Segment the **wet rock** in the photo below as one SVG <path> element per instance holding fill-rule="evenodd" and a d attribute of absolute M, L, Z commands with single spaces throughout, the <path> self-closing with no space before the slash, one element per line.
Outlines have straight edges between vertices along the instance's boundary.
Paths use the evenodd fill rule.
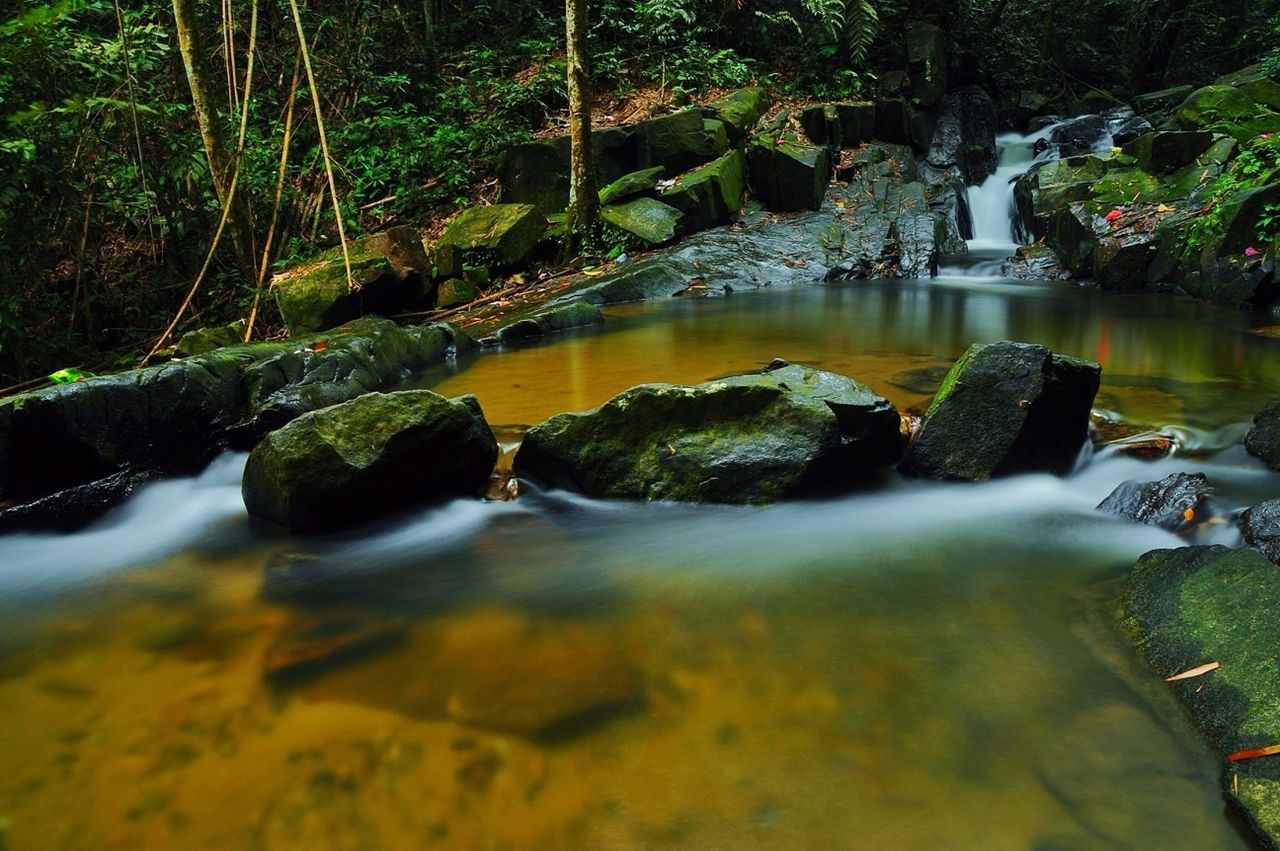
<path fill-rule="evenodd" d="M 705 114 L 720 120 L 725 124 L 730 143 L 736 144 L 752 130 L 767 111 L 770 104 L 763 88 L 753 87 L 738 90 L 706 106 Z"/>
<path fill-rule="evenodd" d="M 1101 368 L 1096 364 L 1055 354 L 1042 346 L 1007 341 L 972 345 L 963 357 L 953 366 L 928 411 L 923 426 L 911 440 L 900 468 L 909 475 L 979 481 L 995 476 L 1041 470 L 1063 475 L 1071 469 L 1088 434 L 1090 408 L 1099 386 Z"/>
<path fill-rule="evenodd" d="M 1238 123 L 1259 114 L 1259 106 L 1245 93 L 1233 86 L 1221 85 L 1210 85 L 1194 91 L 1178 106 L 1175 115 L 1177 122 L 1186 129 L 1194 129 L 1208 126 L 1218 122 Z"/>
<path fill-rule="evenodd" d="M 995 171 L 997 163 L 995 141 L 997 122 L 994 104 L 989 95 L 980 87 L 972 86 L 943 95 L 937 121 L 926 157 L 928 163 L 939 169 L 957 168 L 966 185 L 980 184 Z"/>
<path fill-rule="evenodd" d="M 1143 116 L 1132 115 L 1107 122 L 1114 146 L 1124 146 L 1143 136 L 1153 132 L 1155 127 Z"/>
<path fill-rule="evenodd" d="M 1134 158 L 1139 169 L 1155 175 L 1177 170 L 1193 163 L 1206 152 L 1214 140 L 1213 134 L 1206 131 L 1168 131 L 1147 134 L 1125 144 L 1122 149 L 1125 154 Z"/>
<path fill-rule="evenodd" d="M 913 96 L 918 100 L 921 106 L 928 107 L 936 104 L 947 90 L 946 36 L 939 27 L 928 24 L 918 24 L 910 27 L 906 34 L 907 58 Z"/>
<path fill-rule="evenodd" d="M 658 196 L 661 202 L 683 215 L 679 225 L 687 232 L 695 232 L 726 224 L 740 213 L 745 199 L 746 177 L 746 162 L 743 153 L 735 150 L 713 162 L 682 175 L 673 185 Z"/>
<path fill-rule="evenodd" d="M 1263 65 L 1253 65 L 1223 77 L 1215 82 L 1220 85 L 1232 85 L 1246 94 L 1256 103 L 1276 111 L 1280 111 L 1280 77 L 1273 73 L 1269 73 Z"/>
<path fill-rule="evenodd" d="M 1028 246 L 1020 246 L 1015 250 L 1015 254 L 1002 265 L 1000 273 L 1006 277 L 1024 280 L 1064 280 L 1071 276 L 1069 272 L 1061 266 L 1054 251 L 1041 243 Z"/>
<path fill-rule="evenodd" d="M 467 208 L 449 224 L 439 239 L 439 244 L 456 246 L 462 253 L 465 265 L 507 268 L 516 266 L 526 258 L 543 235 L 547 225 L 546 216 L 531 204 L 497 204 Z"/>
<path fill-rule="evenodd" d="M 1017 94 L 1013 109 L 1014 121 L 1017 127 L 1026 128 L 1028 132 L 1035 132 L 1035 128 L 1029 127 L 1032 121 L 1041 117 L 1048 107 L 1048 98 L 1040 92 L 1028 91 L 1023 91 Z"/>
<path fill-rule="evenodd" d="M 842 126 L 837 108 L 832 104 L 820 104 L 806 108 L 801 115 L 801 124 L 808 141 L 816 145 L 823 145 L 833 149 L 842 148 Z"/>
<path fill-rule="evenodd" d="M 911 144 L 911 129 L 910 124 L 911 110 L 906 100 L 900 97 L 889 97 L 877 102 L 875 138 L 881 141 L 894 144 Z"/>
<path fill-rule="evenodd" d="M 348 244 L 347 251 L 351 266 L 351 281 L 349 285 L 342 248 L 337 247 L 277 274 L 273 279 L 273 290 L 288 332 L 294 336 L 325 330 L 365 314 L 398 312 L 426 297 L 431 268 L 418 231 L 409 227 L 399 227 Z"/>
<path fill-rule="evenodd" d="M 1245 541 L 1250 545 L 1260 550 L 1273 563 L 1280 564 L 1280 500 L 1270 500 L 1257 504 L 1248 509 L 1241 515 L 1240 525 Z"/>
<path fill-rule="evenodd" d="M 482 345 L 493 346 L 540 338 L 572 329 L 601 325 L 605 320 L 597 307 L 582 300 L 575 300 L 559 304 L 499 328 L 493 335 L 479 340 Z"/>
<path fill-rule="evenodd" d="M 906 370 L 894 374 L 888 380 L 891 385 L 916 393 L 932 395 L 936 393 L 950 371 L 950 366 L 943 366 L 939 365 Z"/>
<path fill-rule="evenodd" d="M 1107 231 L 1106 224 L 1084 204 L 1075 203 L 1051 213 L 1047 218 L 1046 232 L 1044 238 L 1045 243 L 1054 253 L 1063 267 L 1075 276 L 1088 276 L 1094 272 L 1094 257 L 1098 244 L 1098 233 Z"/>
<path fill-rule="evenodd" d="M 1134 108 L 1140 114 L 1148 116 L 1170 110 L 1181 104 L 1194 89 L 1192 85 L 1182 85 L 1139 95 L 1133 99 Z"/>
<path fill-rule="evenodd" d="M 1141 231 L 1126 231 L 1118 234 L 1108 234 L 1099 238 L 1096 243 L 1090 265 L 1095 279 L 1103 290 L 1129 291 L 1141 291 L 1147 283 L 1150 267 L 1158 250 L 1157 235 Z"/>
<path fill-rule="evenodd" d="M 229 325 L 197 329 L 184 334 L 175 345 L 174 354 L 177 358 L 209 353 L 219 348 L 239 345 L 243 342 L 245 328 L 243 322 L 237 322 Z"/>
<path fill-rule="evenodd" d="M 840 138 L 842 147 L 853 147 L 870 141 L 875 138 L 876 115 L 875 104 L 867 102 L 834 103 L 840 125 Z"/>
<path fill-rule="evenodd" d="M 625 239 L 646 248 L 656 247 L 673 241 L 681 228 L 685 216 L 679 209 L 651 198 L 639 198 L 625 203 L 604 207 L 601 211 L 601 217 L 604 223 L 620 231 Z"/>
<path fill-rule="evenodd" d="M 1103 440 L 1099 447 L 1108 449 L 1116 454 L 1150 461 L 1167 458 L 1178 450 L 1178 442 L 1176 436 L 1164 432 L 1137 430 L 1131 433 Z"/>
<path fill-rule="evenodd" d="M 403 625 L 380 616 L 356 611 L 340 611 L 305 617 L 291 624 L 268 648 L 263 659 L 263 678 L 278 684 L 293 683 L 315 677 L 338 666 L 358 661 L 403 643 L 407 633 Z"/>
<path fill-rule="evenodd" d="M 665 170 L 661 165 L 651 168 L 627 174 L 600 190 L 599 195 L 601 205 L 606 207 L 615 204 L 619 204 L 643 196 L 656 194 L 657 186 Z"/>
<path fill-rule="evenodd" d="M 1082 115 L 1064 122 L 1050 133 L 1049 141 L 1058 147 L 1062 158 L 1093 152 L 1101 147 L 1110 140 L 1106 122 L 1100 115 Z"/>
<path fill-rule="evenodd" d="M 1171 531 L 1178 531 L 1190 525 L 1207 513 L 1207 496 L 1211 489 L 1205 475 L 1201 473 L 1174 473 L 1159 481 L 1144 483 L 1129 481 L 1123 483 L 1096 507 L 1099 510 L 1136 523 L 1158 527 Z"/>
<path fill-rule="evenodd" d="M 1263 460 L 1271 469 L 1280 471 L 1280 399 L 1267 404 L 1254 418 L 1252 427 L 1244 439 L 1245 448 L 1251 454 Z"/>
<path fill-rule="evenodd" d="M 592 495 L 636 499 L 762 504 L 846 481 L 897 459 L 899 419 L 891 404 L 854 380 L 797 366 L 779 366 L 761 373 L 688 386 L 653 384 L 632 388 L 591 412 L 559 415 L 529 430 L 514 462 L 517 474 Z"/>
<path fill-rule="evenodd" d="M 828 279 L 889 277 L 926 278 L 936 275 L 940 252 L 952 237 L 946 210 L 936 210 L 930 202 L 929 190 L 920 182 L 904 182 L 886 174 L 881 164 L 862 169 L 854 175 L 844 193 L 846 214 L 857 224 L 855 228 L 845 234 L 839 247 L 841 258 L 827 275 Z"/>
<path fill-rule="evenodd" d="M 299 531 L 319 531 L 345 527 L 417 504 L 478 493 L 487 483 L 498 453 L 497 445 L 473 397 L 450 401 L 428 391 L 404 391 L 386 394 L 372 393 L 343 404 L 306 414 L 266 436 L 250 454 L 241 489 L 250 515 Z"/>
<path fill-rule="evenodd" d="M 757 137 L 748 145 L 747 156 L 750 184 L 756 198 L 769 210 L 783 212 L 820 209 L 832 174 L 832 162 L 829 149 L 824 146 L 805 145 L 793 139 Z"/>
<path fill-rule="evenodd" d="M 1280 721 L 1280 692 L 1275 675 L 1275 648 L 1280 645 L 1280 621 L 1273 616 L 1280 604 L 1280 571 L 1260 553 L 1252 550 L 1234 550 L 1219 546 L 1200 546 L 1148 552 L 1133 567 L 1121 596 L 1125 627 L 1157 676 L 1167 677 L 1212 660 L 1221 665 L 1209 675 L 1168 684 L 1217 753 L 1224 756 L 1238 750 L 1274 744 Z M 1232 764 L 1231 773 L 1239 777 L 1238 783 L 1225 783 L 1224 794 L 1245 812 L 1265 844 L 1280 842 L 1280 770 L 1271 759 L 1256 759 Z"/>

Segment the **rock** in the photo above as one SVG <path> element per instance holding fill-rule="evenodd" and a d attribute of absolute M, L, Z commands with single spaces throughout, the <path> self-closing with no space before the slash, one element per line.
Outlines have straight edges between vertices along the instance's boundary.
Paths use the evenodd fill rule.
<path fill-rule="evenodd" d="M 1049 141 L 1058 147 L 1063 158 L 1093 152 L 1109 144 L 1110 138 L 1105 120 L 1099 115 L 1082 115 L 1062 123 L 1049 134 Z"/>
<path fill-rule="evenodd" d="M 1074 203 L 1066 207 L 1055 211 L 1048 216 L 1044 241 L 1057 257 L 1062 266 L 1074 275 L 1087 276 L 1093 272 L 1094 255 L 1098 245 L 1098 233 L 1106 231 L 1105 223 L 1083 204 Z"/>
<path fill-rule="evenodd" d="M 939 27 L 927 23 L 910 26 L 905 35 L 908 67 L 913 95 L 923 107 L 935 105 L 947 90 L 947 68 L 945 34 Z"/>
<path fill-rule="evenodd" d="M 463 305 L 475 300 L 479 294 L 474 282 L 465 278 L 452 278 L 442 282 L 438 287 L 437 298 L 437 308 L 450 308 Z"/>
<path fill-rule="evenodd" d="M 896 387 L 916 393 L 931 395 L 936 393 L 950 371 L 950 366 L 943 366 L 939 365 L 906 370 L 896 373 L 888 379 L 889 383 Z"/>
<path fill-rule="evenodd" d="M 846 147 L 853 147 L 874 140 L 876 125 L 876 108 L 874 103 L 866 102 L 834 103 L 840 125 L 841 146 Z"/>
<path fill-rule="evenodd" d="M 898 97 L 883 99 L 876 104 L 875 138 L 881 141 L 896 144 L 911 144 L 910 109 L 905 99 Z"/>
<path fill-rule="evenodd" d="M 291 684 L 317 676 L 338 666 L 358 661 L 403 643 L 407 634 L 403 625 L 380 616 L 356 611 L 340 612 L 306 617 L 294 623 L 267 648 L 263 663 L 264 678 L 277 684 Z"/>
<path fill-rule="evenodd" d="M 673 241 L 681 228 L 684 216 L 680 210 L 652 198 L 643 197 L 621 204 L 603 207 L 601 217 L 604 222 L 622 232 L 626 240 L 633 243 L 637 241 L 643 248 L 652 248 Z"/>
<path fill-rule="evenodd" d="M 598 308 L 584 301 L 575 300 L 559 304 L 501 327 L 492 335 L 481 340 L 481 345 L 492 346 L 539 338 L 572 329 L 600 325 L 605 320 Z"/>
<path fill-rule="evenodd" d="M 1176 110 L 1176 120 L 1185 129 L 1196 129 L 1223 122 L 1236 123 L 1258 115 L 1259 107 L 1247 94 L 1232 86 L 1210 85 L 1192 92 Z"/>
<path fill-rule="evenodd" d="M 750 183 L 755 196 L 768 210 L 780 212 L 820 209 L 832 172 L 832 162 L 829 149 L 823 146 L 806 145 L 794 140 L 784 138 L 780 144 L 776 138 L 757 137 L 748 144 L 747 155 Z"/>
<path fill-rule="evenodd" d="M 916 476 L 981 481 L 994 476 L 1037 471 L 1065 474 L 1071 470 L 1088 435 L 1089 413 L 1101 379 L 1099 365 L 1055 354 L 1042 346 L 1007 341 L 973 345 L 952 368 L 927 413 L 923 427 L 912 437 L 900 469 Z"/>
<path fill-rule="evenodd" d="M 918 182 L 904 182 L 891 176 L 888 158 L 884 162 L 862 168 L 852 176 L 845 194 L 845 206 L 859 226 L 843 238 L 839 250 L 840 260 L 827 275 L 827 279 L 888 277 L 919 278 L 936 275 L 940 250 L 951 237 L 947 210 L 931 205 L 928 188 Z M 891 157 L 901 165 L 901 148 Z"/>
<path fill-rule="evenodd" d="M 1157 482 L 1140 483 L 1133 481 L 1124 482 L 1096 507 L 1099 510 L 1136 523 L 1153 526 L 1176 532 L 1194 523 L 1207 510 L 1206 499 L 1211 487 L 1203 473 L 1174 473 Z"/>
<path fill-rule="evenodd" d="M 354 288 L 349 286 L 341 247 L 331 249 L 310 260 L 278 273 L 273 279 L 273 288 L 283 318 L 291 336 L 321 331 L 366 314 L 398 312 L 426 295 L 426 280 L 430 278 L 431 270 L 419 233 L 411 227 L 398 227 L 347 244 Z"/>
<path fill-rule="evenodd" d="M 517 474 L 599 497 L 760 504 L 838 484 L 892 462 L 899 452 L 899 418 L 891 404 L 853 380 L 797 366 L 780 366 L 762 373 L 687 386 L 652 384 L 631 388 L 591 412 L 559 415 L 529 430 L 514 462 Z"/>
<path fill-rule="evenodd" d="M 1071 274 L 1059 264 L 1057 257 L 1053 250 L 1042 244 L 1035 244 L 1028 246 L 1018 246 L 1013 257 L 1005 261 L 1001 268 L 1001 274 L 1006 277 L 1025 280 L 1065 280 Z"/>
<path fill-rule="evenodd" d="M 323 531 L 342 528 L 420 503 L 476 494 L 486 485 L 498 454 L 497 445 L 473 397 L 450 401 L 429 391 L 402 391 L 387 394 L 371 393 L 340 405 L 308 413 L 266 436 L 251 453 L 245 469 L 242 490 L 249 515 L 271 521 L 295 531 Z"/>
<path fill-rule="evenodd" d="M 725 154 L 731 148 L 725 123 L 717 119 L 703 119 L 703 126 L 702 145 L 699 151 L 699 161 L 705 161 L 715 159 Z"/>
<path fill-rule="evenodd" d="M 1259 503 L 1246 510 L 1240 517 L 1240 527 L 1245 540 L 1249 545 L 1258 549 L 1273 563 L 1280 565 L 1280 498 Z"/>
<path fill-rule="evenodd" d="M 745 158 L 741 151 L 735 150 L 708 164 L 685 174 L 659 196 L 660 202 L 682 213 L 681 227 L 687 232 L 695 232 L 730 223 L 740 212 L 745 199 L 746 175 Z"/>
<path fill-rule="evenodd" d="M 229 325 L 192 330 L 181 337 L 173 349 L 176 357 L 186 357 L 207 353 L 220 348 L 239 345 L 243 342 L 245 327 L 243 322 L 237 322 Z"/>
<path fill-rule="evenodd" d="M 838 110 L 833 104 L 818 104 L 805 109 L 801 116 L 801 125 L 809 142 L 816 145 L 824 145 L 834 150 L 842 147 L 842 127 Z"/>
<path fill-rule="evenodd" d="M 1137 139 L 1154 131 L 1152 124 L 1145 117 L 1133 115 L 1125 118 L 1107 122 L 1114 146 L 1123 146 Z"/>
<path fill-rule="evenodd" d="M 1091 264 L 1095 280 L 1102 289 L 1120 291 L 1141 291 L 1147 283 L 1150 268 L 1157 251 L 1157 235 L 1142 231 L 1126 231 L 1119 234 L 1108 234 L 1099 238 L 1093 252 Z"/>
<path fill-rule="evenodd" d="M 1051 161 L 1023 176 L 1015 185 L 1015 201 L 1020 219 L 1027 224 L 1036 236 L 1042 237 L 1048 232 L 1050 215 L 1075 203 L 1091 200 L 1095 184 L 1107 174 L 1109 163 L 1096 156 L 1086 155 Z"/>
<path fill-rule="evenodd" d="M 428 259 L 431 266 L 431 274 L 434 279 L 440 280 L 459 277 L 464 274 L 464 259 L 462 250 L 456 245 L 445 245 L 435 244 L 427 253 Z"/>
<path fill-rule="evenodd" d="M 657 186 L 665 170 L 661 165 L 651 168 L 627 174 L 600 190 L 599 196 L 602 207 L 617 204 L 643 196 L 655 194 Z"/>
<path fill-rule="evenodd" d="M 637 126 L 637 131 L 643 135 L 649 155 L 649 165 L 661 165 L 673 174 L 678 174 L 708 159 L 704 134 L 704 119 L 698 110 L 690 108 L 646 121 Z"/>
<path fill-rule="evenodd" d="M 466 209 L 449 224 L 439 239 L 437 244 L 455 246 L 461 251 L 466 265 L 485 267 L 512 268 L 523 262 L 541 238 L 547 226 L 546 216 L 531 204 L 498 204 L 487 206 L 479 206 Z"/>
<path fill-rule="evenodd" d="M 1208 150 L 1214 139 L 1213 133 L 1205 131 L 1170 131 L 1150 133 L 1124 145 L 1122 150 L 1126 155 L 1134 157 L 1138 168 L 1151 174 L 1161 174 L 1177 170 L 1193 163 Z"/>
<path fill-rule="evenodd" d="M 1234 86 L 1246 94 L 1256 103 L 1276 111 L 1280 111 L 1280 78 L 1273 74 L 1269 74 L 1263 65 L 1253 65 L 1222 77 L 1215 84 Z"/>
<path fill-rule="evenodd" d="M 768 109 L 770 104 L 763 88 L 753 87 L 738 90 L 708 105 L 704 113 L 725 123 L 730 143 L 735 145 L 751 132 Z"/>
<path fill-rule="evenodd" d="M 499 154 L 496 163 L 496 171 L 501 189 L 500 200 L 505 204 L 532 204 L 545 215 L 564 210 L 568 204 L 570 193 L 570 177 L 568 165 L 559 146 L 552 141 L 534 141 L 507 148 Z"/>
<path fill-rule="evenodd" d="M 1280 609 L 1280 571 L 1259 552 L 1214 546 L 1199 546 L 1148 552 L 1134 565 L 1121 596 L 1125 627 L 1157 676 L 1165 678 L 1209 661 L 1220 662 L 1220 668 L 1205 676 L 1169 683 L 1169 687 L 1210 742 L 1212 749 L 1221 757 L 1239 750 L 1274 744 L 1280 724 L 1280 691 L 1275 674 L 1275 648 L 1280 645 L 1280 622 L 1273 614 Z M 1272 759 L 1256 759 L 1233 764 L 1230 772 L 1239 782 L 1224 781 L 1224 794 L 1244 811 L 1266 845 L 1280 844 L 1280 775 Z"/>
<path fill-rule="evenodd" d="M 1181 85 L 1174 87 L 1160 90 L 1140 95 L 1133 99 L 1134 108 L 1140 114 L 1147 116 L 1174 109 L 1183 102 L 1194 89 L 1192 85 Z"/>
<path fill-rule="evenodd" d="M 1280 471 L 1280 400 L 1276 400 L 1264 407 L 1253 419 L 1253 426 L 1244 438 L 1244 446 L 1249 453 L 1263 460 L 1271 469 Z"/>
<path fill-rule="evenodd" d="M 1015 126 L 1027 129 L 1029 133 L 1035 131 L 1029 126 L 1031 121 L 1042 116 L 1048 105 L 1048 98 L 1041 93 L 1032 91 L 1022 91 L 1017 95 L 1013 110 Z"/>

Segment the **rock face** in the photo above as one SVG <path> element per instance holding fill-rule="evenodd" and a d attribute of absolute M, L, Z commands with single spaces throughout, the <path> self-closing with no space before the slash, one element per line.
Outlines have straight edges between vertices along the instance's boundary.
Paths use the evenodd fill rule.
<path fill-rule="evenodd" d="M 1253 506 L 1244 512 L 1240 519 L 1240 525 L 1245 541 L 1250 545 L 1260 550 L 1271 562 L 1280 565 L 1280 500 L 1269 500 Z"/>
<path fill-rule="evenodd" d="M 1063 475 L 1071 469 L 1087 437 L 1090 408 L 1099 386 L 1101 368 L 1096 364 L 1054 354 L 1042 346 L 1007 341 L 973 345 L 949 372 L 926 415 L 924 424 L 911 440 L 900 468 L 911 475 L 978 481 L 995 476 L 1022 472 L 1047 471 Z"/>
<path fill-rule="evenodd" d="M 1215 141 L 1212 132 L 1198 131 L 1160 132 L 1145 134 L 1123 146 L 1123 152 L 1135 158 L 1137 167 L 1149 173 L 1164 173 L 1173 171 L 1195 162 L 1210 146 Z"/>
<path fill-rule="evenodd" d="M 427 296 L 431 268 L 417 230 L 409 227 L 400 227 L 347 244 L 354 289 L 348 284 L 341 247 L 331 249 L 310 260 L 275 275 L 273 286 L 281 313 L 290 334 L 294 336 L 324 330 L 369 313 L 391 313 L 407 309 Z"/>
<path fill-rule="evenodd" d="M 1280 621 L 1273 615 L 1280 605 L 1280 570 L 1256 551 L 1207 546 L 1149 552 L 1140 559 L 1131 572 L 1121 597 L 1126 627 L 1157 676 L 1167 677 L 1209 661 L 1218 661 L 1221 667 L 1206 676 L 1170 683 L 1170 687 L 1221 757 L 1239 750 L 1275 744 L 1280 722 L 1280 688 L 1275 677 L 1276 647 L 1280 645 Z M 1224 781 L 1224 793 L 1244 811 L 1268 848 L 1280 844 L 1280 770 L 1271 758 L 1235 762 L 1231 768 L 1239 783 Z"/>
<path fill-rule="evenodd" d="M 1251 454 L 1261 459 L 1273 470 L 1280 470 L 1280 400 L 1276 400 L 1264 407 L 1254 418 L 1253 425 L 1244 440 L 1245 449 Z"/>
<path fill-rule="evenodd" d="M 498 454 L 497 445 L 473 396 L 450 401 L 429 391 L 405 391 L 386 394 L 371 393 L 340 405 L 307 414 L 265 437 L 249 456 L 241 488 L 249 514 L 298 531 L 321 531 L 342 528 L 419 503 L 475 494 L 486 484 Z"/>
<path fill-rule="evenodd" d="M 1171 531 L 1177 531 L 1195 522 L 1205 511 L 1205 501 L 1210 489 L 1206 476 L 1201 473 L 1175 473 L 1157 482 L 1142 483 L 1131 481 L 1125 482 L 1097 506 L 1098 510 L 1141 524 L 1155 526 Z"/>
<path fill-rule="evenodd" d="M 927 163 L 940 170 L 956 169 L 965 185 L 981 184 L 997 168 L 996 133 L 998 125 L 994 103 L 989 95 L 980 87 L 970 86 L 960 90 L 949 92 L 942 97 L 936 127 L 926 155 Z"/>
<path fill-rule="evenodd" d="M 832 174 L 831 150 L 825 146 L 806 145 L 791 138 L 775 138 L 757 137 L 749 144 L 747 155 L 751 186 L 755 196 L 767 209 L 780 212 L 790 212 L 802 210 L 819 210 Z"/>
<path fill-rule="evenodd" d="M 633 387 L 591 412 L 559 415 L 529 430 L 514 462 L 517 473 L 554 485 L 597 496 L 637 499 L 762 504 L 837 484 L 893 462 L 900 448 L 899 415 L 890 403 L 851 379 L 802 367 L 781 364 L 762 373 L 687 386 L 656 384 Z"/>
<path fill-rule="evenodd" d="M 448 225 L 438 242 L 441 246 L 455 246 L 461 251 L 464 263 L 477 266 L 509 268 L 517 265 L 526 258 L 543 235 L 547 225 L 545 216 L 532 204 L 496 204 L 496 205 L 472 207 L 465 210 Z"/>
<path fill-rule="evenodd" d="M 921 106 L 928 107 L 937 103 L 947 89 L 947 62 L 945 44 L 945 35 L 940 28 L 925 23 L 911 26 L 906 35 L 907 59 L 913 96 L 918 100 Z"/>

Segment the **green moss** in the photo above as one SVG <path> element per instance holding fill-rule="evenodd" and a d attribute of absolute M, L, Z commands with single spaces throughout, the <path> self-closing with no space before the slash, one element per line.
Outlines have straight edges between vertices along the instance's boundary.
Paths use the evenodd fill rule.
<path fill-rule="evenodd" d="M 546 218 L 532 204 L 498 204 L 468 208 L 450 223 L 438 241 L 442 245 L 453 245 L 462 250 L 466 265 L 512 267 L 524 260 L 544 234 L 547 224 Z"/>

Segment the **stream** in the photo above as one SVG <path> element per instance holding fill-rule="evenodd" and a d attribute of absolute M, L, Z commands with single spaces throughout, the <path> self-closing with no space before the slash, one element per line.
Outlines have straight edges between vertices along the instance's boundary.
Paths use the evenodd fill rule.
<path fill-rule="evenodd" d="M 754 508 L 604 502 L 528 487 L 515 502 L 462 501 L 408 512 L 342 535 L 295 538 L 249 524 L 238 491 L 244 455 L 225 455 L 198 477 L 155 483 L 90 528 L 73 534 L 0 537 L 0 849 L 840 848 L 915 849 L 1253 848 L 1224 808 L 1218 763 L 1114 624 L 1113 589 L 1140 553 L 1186 541 L 1093 510 L 1121 482 L 1186 470 L 1207 472 L 1224 515 L 1280 493 L 1280 479 L 1238 447 L 1249 417 L 1280 391 L 1280 345 L 1254 332 L 1267 318 L 1170 298 L 1119 295 L 996 277 L 987 261 L 1010 250 L 1008 178 L 1029 165 L 1030 139 L 1005 137 L 1000 172 L 973 191 L 976 262 L 931 281 L 857 281 L 609 307 L 605 327 L 502 353 L 467 356 L 415 381 L 449 396 L 473 392 L 507 448 L 525 426 L 557 412 L 586 409 L 639 382 L 693 382 L 760 367 L 776 356 L 859 378 L 904 409 L 925 404 L 946 367 L 972 342 L 1017 338 L 1103 363 L 1098 410 L 1179 435 L 1185 452 L 1160 462 L 1086 453 L 1071 477 L 1022 476 L 974 486 L 897 479 L 845 497 Z M 272 659 L 309 652 L 333 622 L 395 626 L 394 639 L 294 678 L 266 677 Z M 537 737 L 518 732 L 529 717 L 605 695 L 610 705 Z M 1232 524 L 1221 523 L 1204 540 L 1236 543 Z"/>

